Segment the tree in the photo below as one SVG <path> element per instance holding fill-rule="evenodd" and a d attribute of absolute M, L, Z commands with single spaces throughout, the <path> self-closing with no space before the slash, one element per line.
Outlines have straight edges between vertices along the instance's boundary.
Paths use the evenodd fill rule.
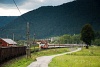
<path fill-rule="evenodd" d="M 85 24 L 87 25 L 84 25 L 81 31 L 81 40 L 86 43 L 86 48 L 87 50 L 89 45 L 90 46 L 93 39 L 94 42 L 95 36 L 95 35 L 91 25 L 89 24 Z"/>
<path fill-rule="evenodd" d="M 60 37 L 60 43 L 63 44 L 67 44 L 71 43 L 71 35 L 66 34 Z"/>
<path fill-rule="evenodd" d="M 99 31 L 95 33 L 95 37 L 96 39 L 100 39 L 100 31 Z"/>
<path fill-rule="evenodd" d="M 80 34 L 75 34 L 72 36 L 72 40 L 73 44 L 79 44 L 81 42 L 80 38 Z"/>
<path fill-rule="evenodd" d="M 97 46 L 100 46 L 100 39 L 95 39 L 95 41 L 91 43 Z"/>

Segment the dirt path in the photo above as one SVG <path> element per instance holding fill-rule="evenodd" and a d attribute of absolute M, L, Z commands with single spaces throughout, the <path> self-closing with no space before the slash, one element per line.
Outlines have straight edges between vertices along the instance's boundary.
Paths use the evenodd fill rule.
<path fill-rule="evenodd" d="M 68 54 L 82 50 L 80 49 L 82 48 L 78 48 L 78 49 L 73 51 L 60 54 L 48 56 L 44 56 L 36 58 L 37 61 L 31 63 L 28 67 L 48 67 L 48 65 L 51 61 L 53 57 L 54 59 L 54 57 L 63 55 Z"/>

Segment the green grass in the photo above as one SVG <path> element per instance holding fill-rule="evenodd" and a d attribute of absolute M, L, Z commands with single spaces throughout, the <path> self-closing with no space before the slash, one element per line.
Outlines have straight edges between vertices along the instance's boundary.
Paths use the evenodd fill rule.
<path fill-rule="evenodd" d="M 53 59 L 54 60 L 50 63 L 49 67 L 100 67 L 100 61 L 99 63 L 100 59 L 100 56 L 75 56 L 71 55 L 71 56 L 66 55 L 68 56 L 65 55 L 63 56 L 57 57 Z"/>
<path fill-rule="evenodd" d="M 51 55 L 52 55 L 61 53 L 69 51 L 68 50 L 68 48 L 59 48 L 57 49 L 48 49 L 47 51 L 47 49 L 37 52 L 35 52 L 31 54 L 31 58 L 27 59 L 26 56 L 22 56 L 18 58 L 14 59 L 11 60 L 5 63 L 1 66 L 0 67 L 27 67 L 31 62 L 35 61 L 36 58 L 40 56 L 43 56 L 48 55 L 46 56 Z"/>
<path fill-rule="evenodd" d="M 100 47 L 98 46 L 99 47 L 95 46 L 93 46 L 88 49 L 83 48 L 81 51 L 74 53 L 71 54 L 74 55 L 78 55 L 81 56 L 79 55 L 84 56 L 100 56 Z"/>
<path fill-rule="evenodd" d="M 52 62 L 49 64 L 49 67 L 100 67 L 100 47 L 91 47 L 88 49 L 83 48 L 81 51 L 74 53 L 66 55 L 60 56 L 53 58 Z"/>
<path fill-rule="evenodd" d="M 25 67 L 34 60 L 25 58 L 25 56 L 21 56 L 23 57 L 16 58 L 9 61 L 5 63 L 1 66 L 0 67 Z"/>

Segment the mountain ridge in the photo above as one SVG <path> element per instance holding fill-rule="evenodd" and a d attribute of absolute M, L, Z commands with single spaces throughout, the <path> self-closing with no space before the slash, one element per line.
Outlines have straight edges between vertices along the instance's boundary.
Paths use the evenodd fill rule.
<path fill-rule="evenodd" d="M 30 37 L 32 38 L 34 36 L 34 32 L 36 34 L 35 38 L 44 38 L 53 36 L 57 36 L 65 34 L 79 34 L 81 29 L 84 24 L 89 23 L 93 26 L 94 30 L 99 31 L 100 31 L 100 25 L 99 27 L 100 23 L 99 24 L 100 20 L 100 7 L 99 7 L 100 5 L 98 4 L 99 0 L 87 0 L 89 1 L 85 0 L 83 3 L 83 0 L 77 0 L 79 1 L 75 1 L 63 4 L 64 5 L 54 6 L 44 6 L 37 9 L 24 14 L 16 19 L 12 22 L 4 27 L 2 32 L 6 32 L 6 34 L 3 34 L 4 36 L 8 34 L 11 38 L 10 33 L 14 32 L 16 36 L 20 39 L 22 38 L 22 39 L 26 38 L 26 25 L 28 21 L 30 24 Z M 24 16 L 24 20 L 23 18 Z"/>

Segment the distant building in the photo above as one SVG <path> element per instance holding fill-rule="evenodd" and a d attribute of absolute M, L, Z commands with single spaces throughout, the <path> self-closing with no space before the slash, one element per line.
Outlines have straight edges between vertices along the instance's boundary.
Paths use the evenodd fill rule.
<path fill-rule="evenodd" d="M 39 48 L 48 48 L 48 41 L 44 40 L 39 40 L 41 41 L 37 41 L 37 44 L 39 44 Z"/>
<path fill-rule="evenodd" d="M 4 47 L 11 46 L 16 46 L 18 44 L 16 42 L 11 39 L 5 38 L 0 38 L 0 47 Z"/>

